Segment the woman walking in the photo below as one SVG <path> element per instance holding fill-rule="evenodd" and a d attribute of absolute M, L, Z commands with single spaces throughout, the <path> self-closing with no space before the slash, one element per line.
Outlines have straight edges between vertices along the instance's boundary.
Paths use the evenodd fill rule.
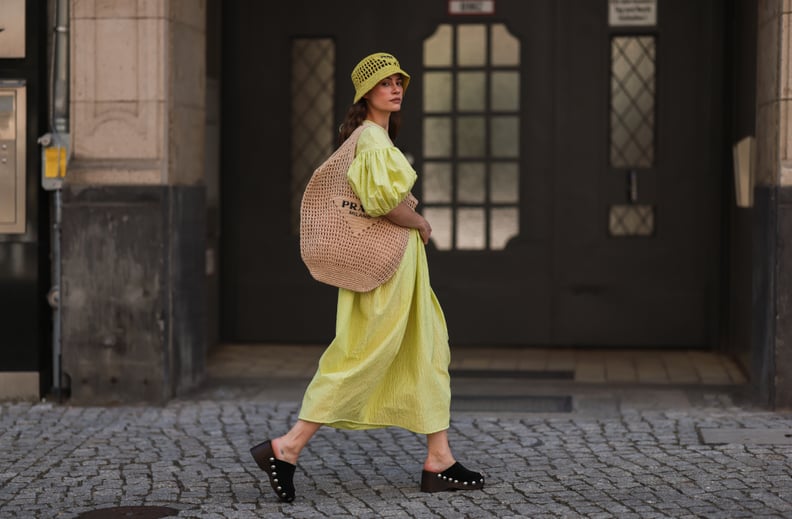
<path fill-rule="evenodd" d="M 399 129 L 401 104 L 410 79 L 393 55 L 378 52 L 362 59 L 351 73 L 356 95 L 341 128 L 341 143 L 362 124 L 353 162 L 348 170 L 347 179 L 370 216 L 386 218 L 395 224 L 411 229 L 408 244 L 397 271 L 388 281 L 368 293 L 339 289 L 335 338 L 320 359 L 316 374 L 305 392 L 298 420 L 287 433 L 252 447 L 251 452 L 259 467 L 267 473 L 273 489 L 281 501 L 292 502 L 295 496 L 293 477 L 300 452 L 322 425 L 357 430 L 396 426 L 427 436 L 427 453 L 423 466 L 421 490 L 425 492 L 452 490 L 481 489 L 485 483 L 482 475 L 464 468 L 452 455 L 447 433 L 450 421 L 450 384 L 448 370 L 450 356 L 445 318 L 430 285 L 425 249 L 432 232 L 430 224 L 405 202 L 418 176 L 405 157 L 392 143 Z"/>

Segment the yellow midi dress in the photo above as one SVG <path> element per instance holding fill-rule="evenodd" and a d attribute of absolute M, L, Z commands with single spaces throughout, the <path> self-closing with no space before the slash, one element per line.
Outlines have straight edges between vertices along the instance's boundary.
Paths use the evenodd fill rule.
<path fill-rule="evenodd" d="M 320 359 L 318 368 L 304 395 L 299 419 L 345 429 L 367 429 L 396 426 L 421 434 L 428 434 L 448 429 L 450 417 L 450 395 L 448 334 L 444 315 L 430 284 L 425 248 L 418 231 L 412 228 L 404 256 L 394 276 L 384 284 L 369 292 L 361 293 L 339 288 L 335 337 Z M 381 216 L 395 208 L 409 194 L 417 175 L 403 155 L 391 142 L 386 131 L 375 123 L 365 122 L 366 127 L 360 134 L 354 160 L 348 172 L 348 181 L 371 216 Z"/>

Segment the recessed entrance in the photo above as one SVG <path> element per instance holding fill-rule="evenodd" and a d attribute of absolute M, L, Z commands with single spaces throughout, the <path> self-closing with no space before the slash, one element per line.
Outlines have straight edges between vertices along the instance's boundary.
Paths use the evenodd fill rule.
<path fill-rule="evenodd" d="M 294 213 L 306 176 L 333 147 L 337 126 L 353 96 L 349 72 L 362 56 L 381 50 L 394 53 L 414 78 L 405 98 L 402 131 L 395 144 L 413 159 L 420 180 L 415 189 L 422 212 L 433 220 L 438 233 L 428 247 L 432 284 L 448 319 L 452 345 L 587 346 L 659 348 L 710 348 L 718 343 L 721 266 L 723 45 L 724 9 L 720 1 L 663 2 L 655 24 L 629 27 L 608 25 L 608 3 L 587 0 L 501 1 L 493 16 L 453 16 L 438 7 L 445 3 L 407 0 L 396 11 L 358 0 L 337 4 L 316 1 L 284 5 L 282 16 L 274 16 L 263 3 L 225 3 L 224 88 L 222 337 L 228 342 L 327 343 L 333 336 L 336 290 L 313 281 L 301 262 Z M 265 67 L 250 66 L 247 49 L 270 49 Z M 364 31 L 361 27 L 406 27 L 410 30 Z"/>

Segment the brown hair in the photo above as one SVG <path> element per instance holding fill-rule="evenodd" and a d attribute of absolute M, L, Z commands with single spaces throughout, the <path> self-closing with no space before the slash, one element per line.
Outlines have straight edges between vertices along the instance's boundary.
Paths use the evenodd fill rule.
<path fill-rule="evenodd" d="M 363 123 L 368 113 L 367 100 L 364 98 L 350 106 L 344 119 L 339 129 L 338 145 L 340 146 L 352 133 L 355 129 Z M 388 127 L 388 132 L 391 140 L 394 140 L 398 134 L 401 123 L 401 116 L 400 112 L 393 112 L 390 116 Z"/>

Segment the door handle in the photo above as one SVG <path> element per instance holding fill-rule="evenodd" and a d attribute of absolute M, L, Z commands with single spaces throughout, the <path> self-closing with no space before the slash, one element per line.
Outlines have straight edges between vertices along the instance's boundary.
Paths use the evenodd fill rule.
<path fill-rule="evenodd" d="M 627 195 L 629 203 L 636 203 L 638 200 L 638 175 L 636 170 L 630 170 L 627 174 Z"/>

